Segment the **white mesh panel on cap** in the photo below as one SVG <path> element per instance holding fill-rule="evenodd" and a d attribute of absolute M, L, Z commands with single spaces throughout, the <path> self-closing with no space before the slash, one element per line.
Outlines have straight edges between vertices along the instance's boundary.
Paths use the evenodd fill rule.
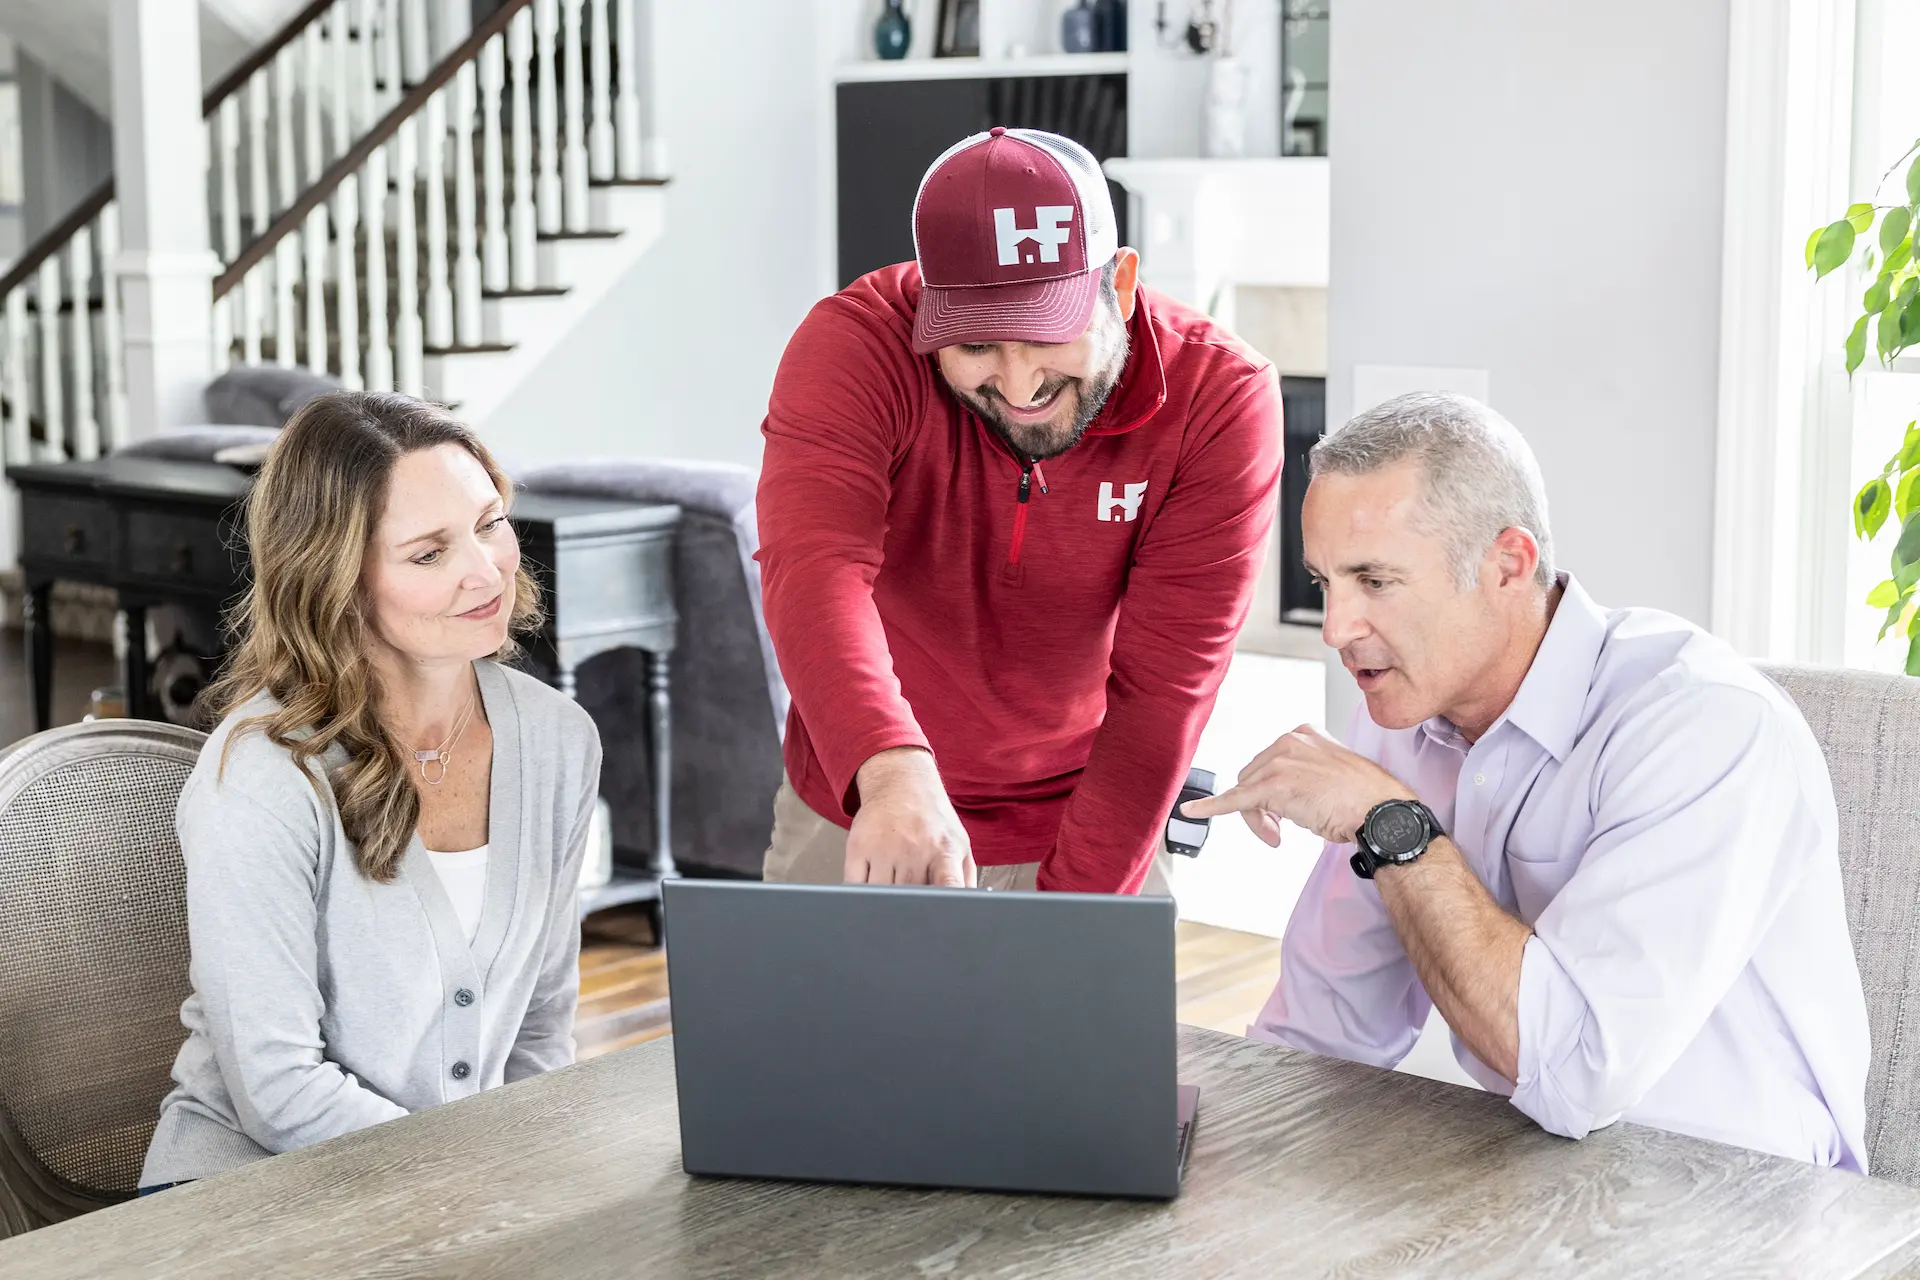
<path fill-rule="evenodd" d="M 1116 219 L 1107 182 L 1097 160 L 1080 144 L 1064 136 L 1038 130 L 1008 129 L 1008 135 L 1045 150 L 1059 161 L 1076 187 L 1084 214 L 1087 238 L 1087 263 L 1090 268 L 1102 268 L 1118 250 Z"/>

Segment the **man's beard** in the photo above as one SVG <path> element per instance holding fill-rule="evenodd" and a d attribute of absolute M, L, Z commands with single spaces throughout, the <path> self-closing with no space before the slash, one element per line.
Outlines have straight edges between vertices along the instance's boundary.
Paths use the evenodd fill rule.
<path fill-rule="evenodd" d="M 1109 357 L 1099 371 L 1087 378 L 1060 377 L 1044 383 L 1032 399 L 1043 403 L 1055 394 L 1075 396 L 1073 415 L 1063 424 L 1057 419 L 1040 423 L 1017 423 L 1002 413 L 1006 400 L 993 388 L 981 387 L 969 392 L 954 386 L 954 393 L 1022 458 L 1043 461 L 1059 456 L 1076 445 L 1106 404 L 1125 367 L 1129 348 L 1126 326 L 1115 308 L 1108 308 L 1101 344 L 1108 347 Z"/>

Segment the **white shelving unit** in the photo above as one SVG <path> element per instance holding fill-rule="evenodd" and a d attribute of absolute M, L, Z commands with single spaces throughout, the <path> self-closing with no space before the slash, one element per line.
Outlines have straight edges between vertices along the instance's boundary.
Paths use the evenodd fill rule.
<path fill-rule="evenodd" d="M 839 83 L 1108 74 L 1124 74 L 1130 70 L 1131 54 L 1123 53 L 1058 54 L 1011 58 L 954 57 L 889 60 L 872 59 L 838 64 L 833 68 L 833 81 Z"/>

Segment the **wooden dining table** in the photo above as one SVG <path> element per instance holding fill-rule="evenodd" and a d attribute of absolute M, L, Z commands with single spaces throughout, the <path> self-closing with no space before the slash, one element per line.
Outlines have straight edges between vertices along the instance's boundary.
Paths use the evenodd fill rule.
<path fill-rule="evenodd" d="M 666 1277 L 1297 1277 L 1888 1277 L 1920 1274 L 1920 1190 L 1623 1123 L 1574 1142 L 1544 1133 L 1502 1099 L 1479 1091 L 1182 1027 L 1182 1080 L 1202 1086 L 1199 1123 L 1183 1193 L 1170 1203 L 692 1178 L 681 1171 L 671 1039 L 656 1041 L 0 1243 L 0 1277 L 637 1276 Z"/>

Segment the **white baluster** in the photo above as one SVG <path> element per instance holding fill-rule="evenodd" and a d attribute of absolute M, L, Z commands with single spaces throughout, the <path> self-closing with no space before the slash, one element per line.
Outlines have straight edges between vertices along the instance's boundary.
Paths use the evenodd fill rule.
<path fill-rule="evenodd" d="M 265 276 L 268 265 L 264 260 L 248 271 L 234 291 L 239 296 L 241 359 L 245 365 L 256 365 L 261 362 Z"/>
<path fill-rule="evenodd" d="M 249 231 L 246 238 L 249 242 L 264 233 L 272 220 L 267 142 L 270 101 L 270 74 L 263 67 L 250 78 L 248 89 L 248 165 L 249 191 L 248 209 Z"/>
<path fill-rule="evenodd" d="M 559 174 L 558 107 L 555 80 L 556 73 L 555 48 L 558 23 L 558 0 L 534 0 L 537 73 L 538 77 L 536 118 L 539 135 L 538 159 L 539 173 L 536 191 L 539 233 L 554 234 L 562 230 L 561 183 Z"/>
<path fill-rule="evenodd" d="M 480 60 L 482 135 L 482 199 L 484 234 L 482 249 L 484 286 L 488 292 L 501 292 L 509 287 L 509 256 L 505 225 L 502 142 L 500 126 L 505 69 L 505 37 L 495 34 L 483 48 Z"/>
<path fill-rule="evenodd" d="M 298 196 L 297 155 L 294 143 L 295 86 L 298 70 L 294 60 L 293 48 L 283 48 L 274 61 L 273 72 L 274 105 L 273 109 L 275 165 L 277 173 L 277 199 L 272 211 L 275 215 L 291 206 Z"/>
<path fill-rule="evenodd" d="M 565 143 L 562 157 L 564 225 L 568 232 L 586 231 L 590 222 L 588 160 L 585 143 L 585 106 L 583 76 L 584 46 L 582 26 L 583 0 L 561 0 L 564 23 L 564 115 Z"/>
<path fill-rule="evenodd" d="M 377 66 L 374 39 L 374 0 L 353 0 L 351 26 L 354 37 L 351 43 L 352 76 L 358 128 L 355 134 L 370 129 L 378 117 L 377 88 Z"/>
<path fill-rule="evenodd" d="M 5 300 L 5 380 L 7 404 L 4 425 L 4 460 L 9 464 L 33 462 L 30 421 L 29 320 L 27 287 L 24 282 L 9 293 Z"/>
<path fill-rule="evenodd" d="M 232 365 L 232 351 L 234 328 L 233 310 L 237 291 L 231 291 L 226 295 L 214 299 L 212 309 L 212 370 L 216 375 L 227 371 Z"/>
<path fill-rule="evenodd" d="M 120 287 L 117 265 L 120 243 L 120 222 L 117 202 L 109 202 L 96 223 L 100 256 L 102 288 L 101 339 L 104 380 L 106 444 L 110 451 L 129 444 L 125 376 L 125 350 L 121 318 Z"/>
<path fill-rule="evenodd" d="M 380 42 L 381 108 L 383 113 L 392 109 L 404 94 L 402 70 L 402 45 L 400 29 L 399 0 L 378 0 Z"/>
<path fill-rule="evenodd" d="M 302 85 L 304 182 L 308 187 L 316 184 L 326 167 L 322 138 L 321 111 L 323 88 L 321 34 L 322 22 L 317 20 L 308 25 L 302 38 L 303 81 Z"/>
<path fill-rule="evenodd" d="M 45 260 L 39 268 L 37 299 L 41 345 L 41 408 L 46 442 L 51 456 L 60 460 L 65 460 L 67 439 L 63 387 L 63 365 L 59 318 L 62 303 L 60 266 L 57 252 Z"/>
<path fill-rule="evenodd" d="M 371 390 L 388 391 L 393 390 L 394 368 L 389 331 L 385 214 L 388 185 L 386 148 L 374 149 L 364 167 L 364 194 L 362 215 L 365 229 L 365 289 L 367 320 L 366 386 Z"/>
<path fill-rule="evenodd" d="M 423 396 L 423 338 L 418 296 L 419 264 L 416 237 L 416 213 L 417 117 L 403 121 L 393 143 L 396 196 L 395 276 L 396 288 L 395 348 L 397 389 L 412 396 Z"/>
<path fill-rule="evenodd" d="M 511 18 L 508 30 L 512 84 L 512 162 L 513 168 L 510 259 L 512 288 L 533 289 L 537 282 L 537 235 L 534 203 L 533 106 L 530 96 L 530 66 L 533 49 L 532 13 L 524 7 Z"/>
<path fill-rule="evenodd" d="M 307 366 L 312 372 L 325 374 L 329 371 L 327 344 L 328 331 L 325 305 L 326 259 L 328 228 L 326 207 L 322 203 L 309 212 L 302 230 L 304 273 Z"/>
<path fill-rule="evenodd" d="M 618 72 L 615 111 L 616 124 L 617 176 L 623 179 L 633 179 L 642 176 L 643 153 L 641 115 L 641 96 L 638 82 L 639 52 L 634 10 L 635 0 L 613 0 L 616 27 L 615 35 Z"/>
<path fill-rule="evenodd" d="M 328 160 L 337 161 L 352 145 L 355 134 L 348 80 L 350 38 L 347 0 L 340 0 L 330 9 L 326 19 L 331 56 L 329 60 L 332 151 Z"/>
<path fill-rule="evenodd" d="M 90 229 L 84 226 L 75 231 L 68 245 L 70 285 L 73 304 L 71 315 L 71 362 L 73 398 L 72 435 L 74 455 L 82 460 L 98 457 L 100 452 L 100 432 L 95 414 L 94 385 L 95 365 L 94 361 L 91 300 L 93 272 L 93 249 Z"/>
<path fill-rule="evenodd" d="M 219 248 L 222 265 L 230 265 L 238 256 L 240 248 L 240 202 L 237 175 L 237 161 L 240 148 L 240 103 L 238 95 L 231 95 L 218 104 L 218 129 L 214 141 L 220 226 Z"/>
<path fill-rule="evenodd" d="M 274 298 L 275 364 L 290 369 L 296 365 L 297 333 L 295 291 L 299 268 L 300 233 L 296 231 L 282 238 L 274 247 Z"/>
<path fill-rule="evenodd" d="M 463 346 L 477 346 L 482 342 L 481 272 L 476 245 L 477 220 L 473 134 L 475 111 L 475 66 L 470 60 L 459 67 L 454 80 L 454 207 L 456 252 L 454 282 L 456 311 L 456 341 Z"/>
<path fill-rule="evenodd" d="M 610 35 L 608 28 L 608 0 L 591 0 L 592 8 L 589 17 L 591 94 L 593 111 L 588 140 L 591 178 L 597 181 L 609 181 L 615 176 L 615 135 L 611 104 Z"/>
<path fill-rule="evenodd" d="M 400 0 L 400 26 L 404 66 L 403 72 L 406 85 L 418 85 L 426 79 L 432 64 L 426 0 Z"/>
<path fill-rule="evenodd" d="M 357 235 L 359 216 L 359 175 L 348 175 L 335 191 L 333 201 L 336 306 L 335 321 L 340 381 L 351 390 L 363 389 L 359 340 L 359 321 Z"/>
<path fill-rule="evenodd" d="M 446 138 L 446 91 L 442 89 L 431 96 L 424 107 L 424 131 L 421 141 L 424 163 L 427 287 L 426 310 L 426 345 L 430 348 L 447 348 L 454 344 L 453 299 L 448 287 L 445 154 Z"/>

